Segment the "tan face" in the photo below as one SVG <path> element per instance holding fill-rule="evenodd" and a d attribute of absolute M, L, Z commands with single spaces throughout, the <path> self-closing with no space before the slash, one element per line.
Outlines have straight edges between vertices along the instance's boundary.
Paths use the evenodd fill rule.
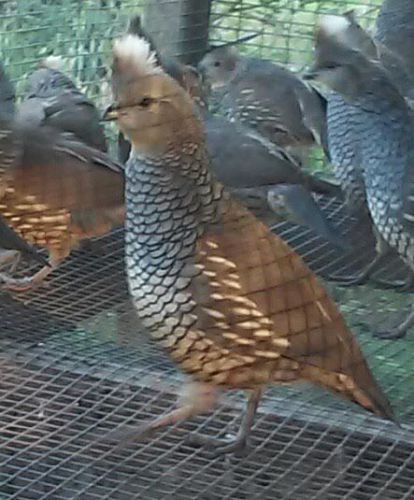
<path fill-rule="evenodd" d="M 130 140 L 135 149 L 144 153 L 149 152 L 158 152 L 166 149 L 180 138 L 185 127 L 188 135 L 188 129 L 197 128 L 194 124 L 194 113 L 193 104 L 188 94 L 172 80 L 164 75 L 151 75 L 144 78 L 140 78 L 130 83 L 118 82 L 114 83 L 114 95 L 116 99 L 116 110 L 112 115 L 118 122 L 119 127 Z"/>

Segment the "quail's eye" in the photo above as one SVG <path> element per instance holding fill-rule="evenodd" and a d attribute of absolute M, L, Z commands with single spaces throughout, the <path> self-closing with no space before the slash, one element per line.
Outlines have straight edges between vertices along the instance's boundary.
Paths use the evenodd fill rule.
<path fill-rule="evenodd" d="M 214 64 L 215 67 L 220 67 L 221 66 L 221 62 L 219 61 L 215 61 Z"/>
<path fill-rule="evenodd" d="M 325 65 L 325 69 L 330 70 L 334 70 L 338 68 L 338 65 L 334 63 L 326 63 Z"/>
<path fill-rule="evenodd" d="M 152 102 L 152 99 L 149 97 L 144 97 L 139 104 L 141 107 L 146 108 L 150 106 Z"/>

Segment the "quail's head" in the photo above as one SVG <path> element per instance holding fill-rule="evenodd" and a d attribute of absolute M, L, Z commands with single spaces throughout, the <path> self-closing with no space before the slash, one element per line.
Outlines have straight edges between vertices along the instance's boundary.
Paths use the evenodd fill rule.
<path fill-rule="evenodd" d="M 115 42 L 113 50 L 112 87 L 114 102 L 106 111 L 104 118 L 108 120 L 117 120 L 120 129 L 130 140 L 134 149 L 146 154 L 155 155 L 166 151 L 179 144 L 183 138 L 192 138 L 197 143 L 203 134 L 201 125 L 195 117 L 193 101 L 187 92 L 159 66 L 156 55 L 151 49 L 149 44 L 145 39 L 129 34 Z"/>
<path fill-rule="evenodd" d="M 227 85 L 236 74 L 240 60 L 240 55 L 236 48 L 232 46 L 223 46 L 209 51 L 203 58 L 199 64 L 199 69 L 203 76 L 209 83 L 213 90 L 221 87 Z"/>
<path fill-rule="evenodd" d="M 344 25 L 344 29 L 338 33 L 339 39 L 343 44 L 347 45 L 351 48 L 358 50 L 370 59 L 377 59 L 378 57 L 377 47 L 373 39 L 370 35 L 359 23 L 354 10 L 351 10 L 343 14 Z M 347 23 L 345 26 L 345 20 Z"/>
<path fill-rule="evenodd" d="M 329 15 L 323 17 L 320 23 L 316 34 L 315 45 L 315 59 L 313 64 L 309 71 L 305 73 L 304 78 L 310 80 L 317 80 L 346 97 L 353 98 L 359 95 L 365 82 L 369 80 L 370 62 L 361 52 L 347 45 L 346 41 L 348 37 L 346 34 L 351 22 L 346 17 Z"/>

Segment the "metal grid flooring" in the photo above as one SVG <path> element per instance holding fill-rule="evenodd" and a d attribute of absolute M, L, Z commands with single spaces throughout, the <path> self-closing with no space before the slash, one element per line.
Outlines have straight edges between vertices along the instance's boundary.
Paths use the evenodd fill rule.
<path fill-rule="evenodd" d="M 0 335 L 0 499 L 57 499 L 203 499 L 310 499 L 397 500 L 414 498 L 414 376 L 406 366 L 396 366 L 396 359 L 403 359 L 404 342 L 373 342 L 369 336 L 360 337 L 374 370 L 380 362 L 382 382 L 394 405 L 400 409 L 401 428 L 378 419 L 324 392 L 303 387 L 271 389 L 261 405 L 248 453 L 243 457 L 214 457 L 208 450 L 194 448 L 186 439 L 193 430 L 214 435 L 236 432 L 243 400 L 240 394 L 226 395 L 216 412 L 160 433 L 154 438 L 119 449 L 101 438 L 119 426 L 135 424 L 173 408 L 182 378 L 162 353 L 149 342 L 137 323 L 129 305 L 122 260 L 122 230 L 99 241 L 95 250 L 78 252 L 61 267 L 46 288 L 17 298 L 2 293 L 0 301 L 1 330 Z M 307 235 L 300 229 L 282 223 L 276 230 L 299 244 Z M 317 268 L 319 259 L 314 250 L 307 257 Z M 343 259 L 341 264 L 359 269 L 354 261 Z M 332 211 L 340 220 L 341 208 Z M 332 262 L 326 254 L 322 260 Z M 413 362 L 409 356 L 404 362 Z"/>

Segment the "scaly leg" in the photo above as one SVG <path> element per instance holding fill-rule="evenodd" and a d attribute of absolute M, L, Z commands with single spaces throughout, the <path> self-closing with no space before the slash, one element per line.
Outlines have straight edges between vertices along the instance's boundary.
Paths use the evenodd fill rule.
<path fill-rule="evenodd" d="M 385 254 L 378 254 L 372 262 L 359 274 L 347 277 L 343 277 L 334 275 L 330 275 L 329 279 L 336 282 L 341 286 L 354 286 L 366 284 L 369 280 L 370 276 L 380 267 L 388 254 L 388 252 Z"/>
<path fill-rule="evenodd" d="M 375 332 L 373 336 L 383 339 L 390 339 L 395 340 L 400 339 L 405 337 L 409 328 L 414 325 L 414 305 L 411 311 L 405 319 L 396 328 L 382 331 Z"/>
<path fill-rule="evenodd" d="M 263 394 L 263 389 L 259 388 L 251 392 L 239 431 L 235 438 L 231 440 L 224 440 L 201 435 L 190 436 L 190 442 L 202 446 L 206 446 L 214 451 L 215 454 L 220 454 L 235 453 L 243 451 L 247 445 L 249 436 L 252 428 L 259 403 Z"/>

